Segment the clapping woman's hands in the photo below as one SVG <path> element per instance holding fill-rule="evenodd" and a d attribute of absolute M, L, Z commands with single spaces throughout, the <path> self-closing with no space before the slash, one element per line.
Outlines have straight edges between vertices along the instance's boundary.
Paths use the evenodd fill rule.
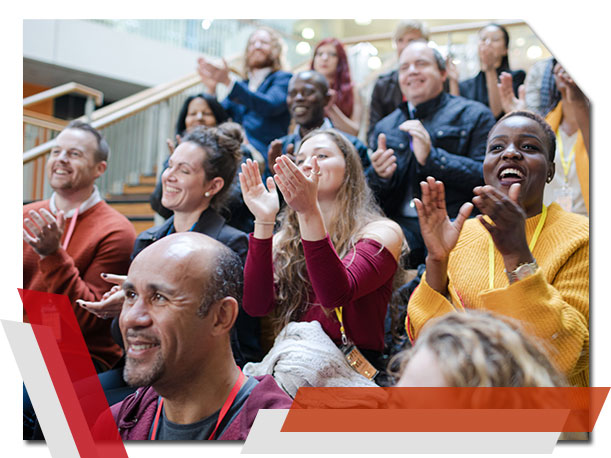
<path fill-rule="evenodd" d="M 255 216 L 255 220 L 261 222 L 274 222 L 279 209 L 279 200 L 274 180 L 269 176 L 266 181 L 267 187 L 263 184 L 258 165 L 249 158 L 241 167 L 242 171 L 239 175 L 240 184 L 244 201 L 251 213 Z"/>
<path fill-rule="evenodd" d="M 278 158 L 274 167 L 276 174 L 274 178 L 288 205 L 298 213 L 307 213 L 318 209 L 318 202 L 317 198 L 318 190 L 318 184 L 321 173 L 317 158 L 312 156 L 311 162 L 311 166 L 303 171 L 296 166 L 287 156 L 282 156 Z"/>

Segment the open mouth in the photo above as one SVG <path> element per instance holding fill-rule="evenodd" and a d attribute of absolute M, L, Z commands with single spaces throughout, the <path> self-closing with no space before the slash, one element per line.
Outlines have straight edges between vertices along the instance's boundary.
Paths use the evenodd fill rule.
<path fill-rule="evenodd" d="M 64 169 L 56 169 L 52 172 L 56 175 L 61 176 L 65 176 L 71 174 L 71 171 Z"/>
<path fill-rule="evenodd" d="M 173 187 L 168 185 L 166 185 L 165 187 L 164 185 L 163 191 L 167 193 L 179 193 L 181 190 L 178 188 Z"/>
<path fill-rule="evenodd" d="M 303 106 L 298 106 L 294 108 L 293 109 L 293 115 L 298 116 L 304 115 L 308 110 L 308 108 Z"/>
<path fill-rule="evenodd" d="M 134 342 L 128 342 L 127 351 L 128 356 L 133 357 L 137 357 L 144 356 L 148 353 L 157 349 L 161 346 L 159 342 L 139 341 Z"/>
<path fill-rule="evenodd" d="M 506 167 L 502 169 L 498 174 L 498 178 L 501 185 L 510 185 L 514 183 L 522 182 L 525 177 L 525 173 L 521 169 L 514 167 Z"/>

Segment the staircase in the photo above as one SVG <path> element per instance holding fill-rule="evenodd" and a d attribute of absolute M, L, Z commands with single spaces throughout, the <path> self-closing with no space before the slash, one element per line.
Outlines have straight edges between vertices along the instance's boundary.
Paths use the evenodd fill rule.
<path fill-rule="evenodd" d="M 154 220 L 155 212 L 151 207 L 149 201 L 149 196 L 154 190 L 156 182 L 156 175 L 141 175 L 138 184 L 132 185 L 124 184 L 122 194 L 108 194 L 105 201 L 113 208 L 128 218 L 135 228 L 137 234 L 155 225 Z"/>

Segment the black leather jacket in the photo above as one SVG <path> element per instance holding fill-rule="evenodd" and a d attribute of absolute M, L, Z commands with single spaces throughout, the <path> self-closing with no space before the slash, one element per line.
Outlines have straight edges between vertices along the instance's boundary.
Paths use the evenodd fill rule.
<path fill-rule="evenodd" d="M 415 118 L 420 120 L 430 135 L 432 147 L 424 167 L 417 162 L 409 146 L 410 135 L 398 129 L 404 121 L 410 119 L 406 102 L 402 103 L 395 111 L 377 123 L 372 134 L 375 140 L 380 133 L 385 133 L 387 140 L 387 147 L 393 149 L 397 158 L 397 169 L 389 179 L 380 178 L 370 166 L 366 171 L 367 179 L 387 215 L 392 218 L 401 214 L 403 204 L 408 192 L 415 197 L 420 195 L 419 182 L 431 175 L 445 184 L 447 209 L 450 217 L 455 217 L 461 205 L 473 197 L 472 188 L 483 184 L 482 165 L 485 153 L 487 136 L 495 121 L 491 111 L 481 103 L 442 92 L 436 97 L 417 106 L 415 112 Z M 376 147 L 375 143 L 369 146 L 375 151 Z"/>
<path fill-rule="evenodd" d="M 393 71 L 383 74 L 377 79 L 371 96 L 369 118 L 369 126 L 367 132 L 367 140 L 371 145 L 373 132 L 376 124 L 382 119 L 391 113 L 403 102 L 403 98 L 398 81 L 398 69 Z"/>

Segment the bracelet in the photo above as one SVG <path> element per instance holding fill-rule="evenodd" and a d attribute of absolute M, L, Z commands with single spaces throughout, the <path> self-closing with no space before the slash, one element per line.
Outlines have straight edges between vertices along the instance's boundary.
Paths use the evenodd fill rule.
<path fill-rule="evenodd" d="M 259 221 L 255 220 L 254 222 L 255 224 L 266 225 L 271 225 L 273 226 L 277 223 L 273 222 L 269 222 Z"/>

